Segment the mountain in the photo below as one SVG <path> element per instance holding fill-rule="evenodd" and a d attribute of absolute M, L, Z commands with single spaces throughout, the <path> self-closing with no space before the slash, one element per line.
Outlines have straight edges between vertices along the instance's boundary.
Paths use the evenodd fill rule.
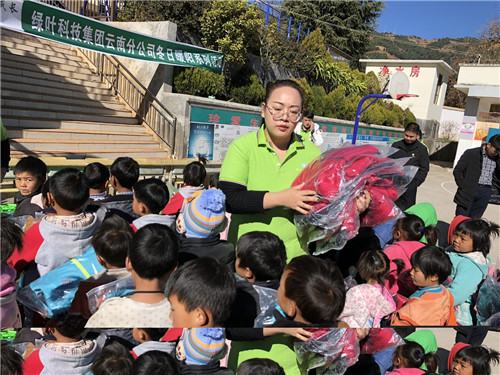
<path fill-rule="evenodd" d="M 452 66 L 456 65 L 457 60 L 462 60 L 471 46 L 478 43 L 479 39 L 469 37 L 465 38 L 444 38 L 429 40 L 414 36 L 409 36 L 397 35 L 390 33 L 373 33 L 364 58 L 375 59 L 436 60 L 443 60 Z"/>

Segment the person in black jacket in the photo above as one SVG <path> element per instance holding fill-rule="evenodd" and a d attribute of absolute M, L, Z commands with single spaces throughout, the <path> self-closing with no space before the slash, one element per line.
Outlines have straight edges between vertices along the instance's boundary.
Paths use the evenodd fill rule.
<path fill-rule="evenodd" d="M 453 200 L 457 204 L 456 215 L 461 215 L 473 218 L 480 218 L 486 209 L 490 199 L 492 190 L 492 181 L 495 174 L 500 179 L 500 135 L 496 135 L 491 137 L 488 143 L 479 147 L 466 150 L 459 160 L 453 171 L 454 178 L 458 188 Z"/>
<path fill-rule="evenodd" d="M 416 123 L 413 122 L 406 125 L 404 132 L 404 139 L 393 143 L 392 147 L 397 148 L 397 152 L 390 156 L 393 159 L 409 157 L 411 158 L 405 165 L 417 166 L 418 170 L 412 181 L 408 184 L 406 192 L 399 197 L 395 203 L 403 211 L 412 206 L 416 203 L 417 187 L 421 185 L 424 182 L 429 171 L 429 155 L 426 146 L 417 140 L 417 138 L 420 133 L 420 126 Z"/>

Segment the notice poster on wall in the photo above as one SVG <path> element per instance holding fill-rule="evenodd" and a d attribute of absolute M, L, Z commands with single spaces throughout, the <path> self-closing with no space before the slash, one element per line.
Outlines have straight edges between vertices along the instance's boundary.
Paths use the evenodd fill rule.
<path fill-rule="evenodd" d="M 475 125 L 474 123 L 470 123 L 462 122 L 460 130 L 460 134 L 468 134 L 472 135 L 474 133 Z"/>
<path fill-rule="evenodd" d="M 499 128 L 500 117 L 500 113 L 492 112 L 481 112 L 478 113 L 475 131 L 474 136 L 474 140 L 478 140 L 485 141 L 488 134 L 489 128 L 495 129 Z"/>
<path fill-rule="evenodd" d="M 191 123 L 190 130 L 190 139 L 188 151 L 188 158 L 196 158 L 200 155 L 205 156 L 208 160 L 212 160 L 213 156 L 214 125 L 210 124 Z"/>
<path fill-rule="evenodd" d="M 346 134 L 336 133 L 332 133 L 322 132 L 323 140 L 323 144 L 319 146 L 322 152 L 326 151 L 333 148 L 337 148 L 341 146 L 346 140 Z"/>
<path fill-rule="evenodd" d="M 245 134 L 258 130 L 258 127 L 248 126 L 232 125 L 216 124 L 214 127 L 214 137 L 213 160 L 219 161 L 223 161 L 230 145 L 234 140 Z"/>

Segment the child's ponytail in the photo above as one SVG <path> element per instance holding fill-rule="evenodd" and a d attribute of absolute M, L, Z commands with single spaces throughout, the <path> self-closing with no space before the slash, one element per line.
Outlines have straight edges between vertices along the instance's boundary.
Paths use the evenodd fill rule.
<path fill-rule="evenodd" d="M 403 260 L 398 258 L 399 259 L 395 259 L 391 260 L 392 262 L 396 264 L 397 270 L 397 275 L 400 275 L 403 270 L 404 270 L 405 266 L 405 264 Z"/>
<path fill-rule="evenodd" d="M 394 230 L 399 230 L 405 233 L 404 234 L 405 240 L 410 241 L 419 241 L 425 236 L 426 241 L 430 245 L 436 245 L 438 238 L 438 232 L 436 226 L 429 226 L 425 227 L 425 222 L 418 216 L 413 214 L 409 214 L 403 218 L 399 218 L 394 227 Z"/>
<path fill-rule="evenodd" d="M 403 367 L 408 368 L 420 368 L 424 363 L 428 371 L 434 373 L 436 372 L 438 364 L 438 357 L 435 353 L 431 352 L 426 354 L 424 349 L 421 345 L 416 342 L 409 341 L 404 344 L 397 347 L 393 355 L 394 360 L 398 359 L 403 362 L 396 366 L 399 368 Z"/>
<path fill-rule="evenodd" d="M 436 353 L 432 352 L 428 352 L 430 353 L 424 354 L 423 359 L 428 372 L 435 373 L 437 369 L 438 365 L 439 358 Z"/>
<path fill-rule="evenodd" d="M 437 244 L 439 231 L 438 231 L 437 227 L 431 225 L 429 226 L 428 226 L 423 229 L 423 233 L 428 245 L 430 245 L 434 246 Z"/>

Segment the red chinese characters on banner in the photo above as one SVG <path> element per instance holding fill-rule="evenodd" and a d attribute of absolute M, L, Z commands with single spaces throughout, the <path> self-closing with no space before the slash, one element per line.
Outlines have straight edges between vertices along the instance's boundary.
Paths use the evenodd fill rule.
<path fill-rule="evenodd" d="M 373 130 L 370 130 L 369 135 L 372 136 L 373 136 Z"/>
<path fill-rule="evenodd" d="M 220 120 L 220 116 L 217 114 L 209 114 L 209 122 L 212 123 L 218 123 Z"/>
<path fill-rule="evenodd" d="M 337 132 L 337 128 L 335 125 L 332 129 L 332 132 L 335 133 Z M 326 127 L 325 126 L 325 130 L 321 129 L 324 131 L 326 131 Z"/>
<path fill-rule="evenodd" d="M 229 125 L 242 125 L 240 124 L 241 120 L 241 117 L 239 116 L 232 116 L 231 119 L 231 124 Z"/>
<path fill-rule="evenodd" d="M 397 71 L 404 71 L 404 68 L 400 66 L 394 69 Z"/>
<path fill-rule="evenodd" d="M 326 132 L 327 130 L 327 128 L 324 124 L 321 129 L 322 131 Z"/>
<path fill-rule="evenodd" d="M 378 74 L 381 76 L 385 76 L 385 75 L 389 74 L 389 68 L 387 66 L 383 66 L 380 70 Z"/>
<path fill-rule="evenodd" d="M 410 77 L 417 77 L 419 76 L 420 68 L 421 67 L 415 66 L 411 69 Z"/>
<path fill-rule="evenodd" d="M 257 118 L 253 118 L 250 120 L 251 126 L 258 126 L 259 124 L 259 120 Z"/>

